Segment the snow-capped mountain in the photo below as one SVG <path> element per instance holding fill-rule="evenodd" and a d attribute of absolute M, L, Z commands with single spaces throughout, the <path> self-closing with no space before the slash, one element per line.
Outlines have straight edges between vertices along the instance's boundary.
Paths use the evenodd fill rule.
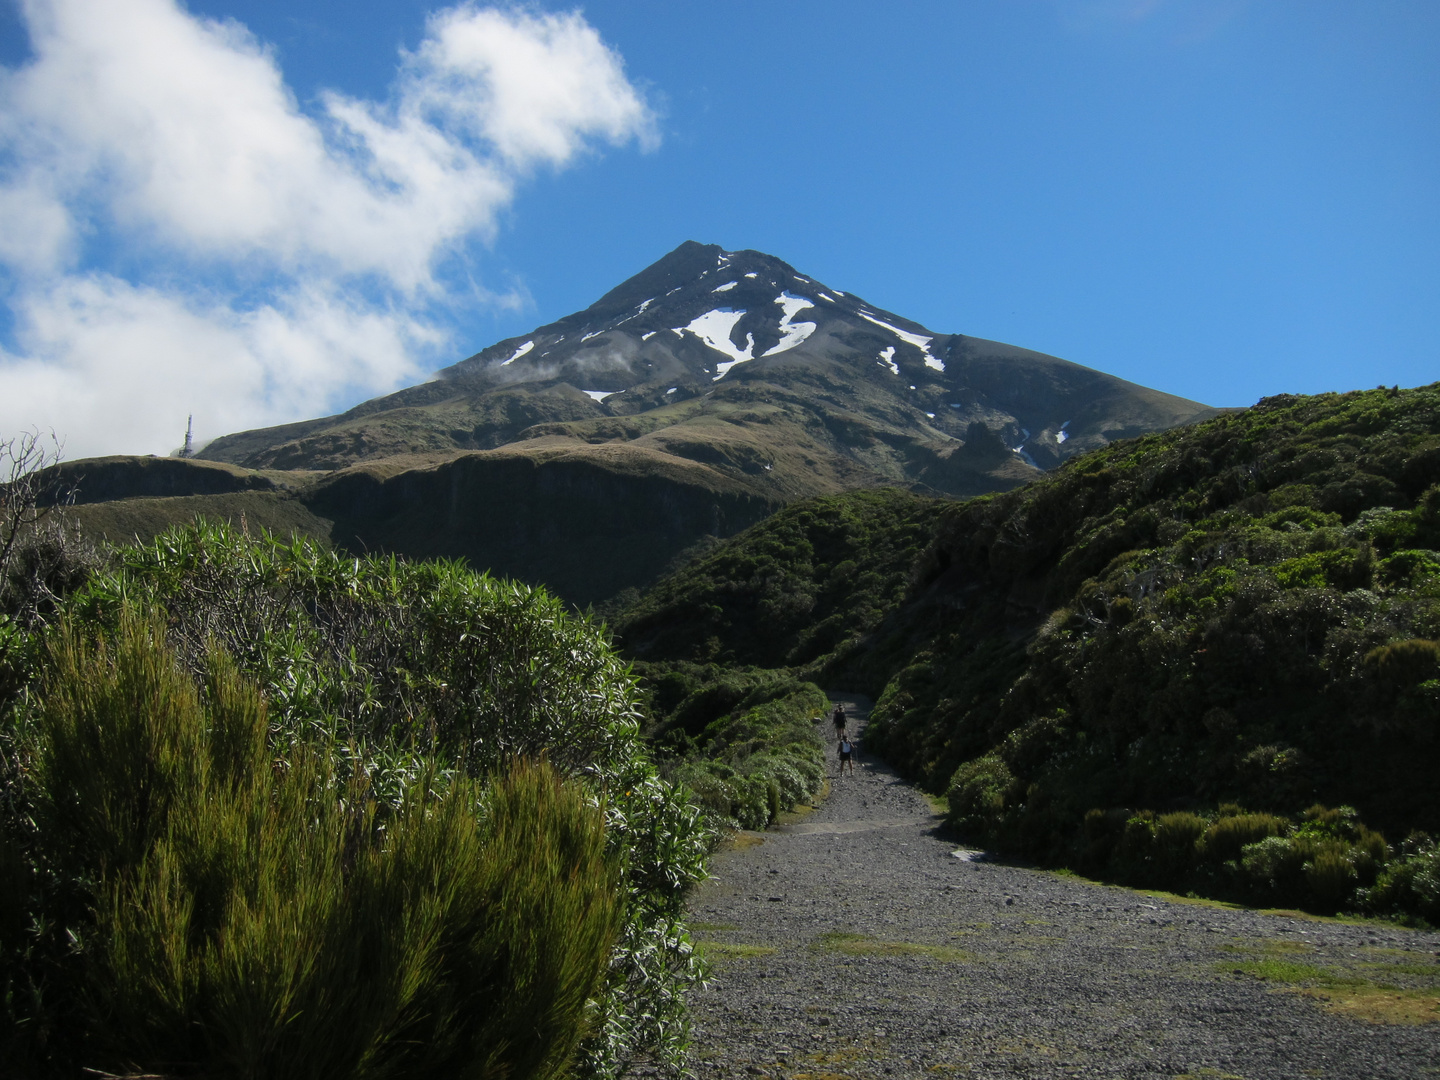
<path fill-rule="evenodd" d="M 576 603 L 598 601 L 646 584 L 717 537 L 730 536 L 796 499 L 868 486 L 899 485 L 922 493 L 964 496 L 1016 487 L 1082 450 L 1211 415 L 1209 408 L 1039 353 L 959 334 L 939 333 L 799 272 L 773 256 L 688 242 L 575 314 L 489 347 L 416 386 L 366 402 L 342 415 L 227 436 L 202 450 L 199 461 L 77 463 L 93 478 L 85 498 L 114 505 L 84 508 L 97 524 L 129 534 L 196 513 L 223 512 L 272 529 L 309 531 L 346 550 L 463 558 L 494 573 L 545 584 Z M 169 499 L 130 499 L 163 471 Z"/>
<path fill-rule="evenodd" d="M 759 397 L 819 422 L 825 456 L 847 459 L 790 471 L 763 478 L 767 493 L 788 497 L 868 483 L 914 483 L 960 495 L 1009 487 L 1087 448 L 1210 415 L 1211 409 L 1045 355 L 991 341 L 935 331 L 809 277 L 771 255 L 688 242 L 573 315 L 496 344 L 442 371 L 430 382 L 365 404 L 342 416 L 226 437 L 208 447 L 201 456 L 257 467 L 334 468 L 402 453 L 445 453 L 564 438 L 592 442 L 648 441 L 661 451 L 747 471 L 724 447 L 711 447 L 702 417 Z M 762 431 L 752 417 L 738 422 L 762 435 L 777 435 L 775 416 Z M 677 406 L 702 398 L 709 410 Z M 604 421 L 645 416 L 643 424 Z"/>

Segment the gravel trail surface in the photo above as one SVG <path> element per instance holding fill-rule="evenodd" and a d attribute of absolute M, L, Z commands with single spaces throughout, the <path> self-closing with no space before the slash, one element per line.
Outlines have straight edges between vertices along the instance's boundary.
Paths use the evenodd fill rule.
<path fill-rule="evenodd" d="M 1440 1076 L 1440 1017 L 1434 1001 L 1440 981 L 1440 935 L 1372 924 L 1351 924 L 1172 901 L 1001 863 L 960 857 L 922 796 L 862 749 L 868 701 L 834 695 L 845 702 L 860 749 L 857 770 L 839 775 L 830 721 L 821 722 L 829 748 L 830 795 L 820 808 L 796 824 L 762 834 L 745 834 L 712 861 L 713 878 L 697 889 L 689 907 L 692 925 L 713 963 L 712 984 L 691 996 L 696 1032 L 693 1063 L 701 1080 L 759 1075 L 810 1078 L 907 1076 L 1197 1078 L 1244 1080 L 1325 1077 L 1341 1080 Z M 1265 981 L 1254 968 L 1269 962 L 1291 975 L 1320 970 L 1321 981 Z"/>

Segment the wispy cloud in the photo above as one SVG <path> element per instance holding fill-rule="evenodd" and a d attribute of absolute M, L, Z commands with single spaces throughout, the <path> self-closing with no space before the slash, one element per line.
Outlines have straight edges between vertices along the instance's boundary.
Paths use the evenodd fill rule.
<path fill-rule="evenodd" d="M 197 19 L 171 0 L 24 0 L 34 60 L 0 75 L 0 266 L 14 328 L 11 350 L 0 353 L 0 430 L 51 426 L 65 437 L 70 456 L 107 452 L 162 452 L 175 444 L 189 411 L 204 435 L 316 415 L 347 394 L 381 392 L 419 375 L 443 353 L 448 264 L 489 238 L 518 184 L 538 169 L 565 167 L 596 144 L 656 143 L 654 113 L 625 76 L 621 60 L 579 13 L 552 15 L 463 4 L 434 14 L 417 51 L 399 56 L 393 90 L 385 100 L 359 100 L 330 92 L 309 112 L 296 103 L 272 54 L 241 25 Z"/>

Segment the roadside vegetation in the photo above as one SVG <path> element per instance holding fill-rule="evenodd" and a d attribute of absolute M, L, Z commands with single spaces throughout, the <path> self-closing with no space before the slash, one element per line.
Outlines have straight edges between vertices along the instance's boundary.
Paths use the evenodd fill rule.
<path fill-rule="evenodd" d="M 1440 790 L 1433 781 L 1440 767 L 1440 385 L 1264 400 L 1251 410 L 1087 453 L 1022 489 L 958 503 L 871 492 L 815 499 L 782 512 L 661 583 L 616 622 L 624 647 L 652 673 L 683 664 L 741 665 L 877 697 L 868 746 L 949 804 L 951 821 L 966 839 L 1023 858 L 1132 884 L 1318 911 L 1364 910 L 1440 924 Z"/>
<path fill-rule="evenodd" d="M 600 629 L 541 590 L 493 580 L 453 564 L 346 558 L 309 544 L 200 523 L 90 561 L 38 592 L 9 566 L 0 625 L 0 861 L 0 1054 L 14 1076 L 70 1076 L 83 1068 L 112 1073 L 297 1076 L 617 1076 L 638 1056 L 679 1071 L 689 1035 L 682 993 L 701 973 L 680 915 L 684 893 L 701 875 L 711 835 L 698 810 L 651 766 L 638 730 L 642 716 L 636 684 Z"/>

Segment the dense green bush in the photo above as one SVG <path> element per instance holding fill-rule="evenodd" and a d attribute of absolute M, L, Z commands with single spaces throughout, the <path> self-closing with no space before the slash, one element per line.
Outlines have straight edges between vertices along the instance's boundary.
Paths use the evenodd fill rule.
<path fill-rule="evenodd" d="M 851 654 L 905 595 L 913 562 L 925 545 L 945 503 L 897 489 L 880 489 L 811 499 L 782 511 L 659 583 L 617 619 L 616 633 L 630 655 L 649 661 L 683 661 L 815 670 L 834 654 Z"/>
<path fill-rule="evenodd" d="M 345 559 L 302 542 L 285 543 L 200 523 L 117 553 L 113 568 L 96 574 L 65 608 L 84 633 L 116 634 L 125 611 L 137 605 L 156 609 L 183 667 L 203 680 L 214 648 L 223 649 L 264 694 L 279 752 L 321 755 L 336 784 L 362 783 L 377 805 L 398 814 L 425 790 L 468 778 L 483 783 L 518 757 L 544 758 L 565 777 L 583 782 L 605 809 L 607 854 L 620 874 L 621 927 L 600 994 L 593 1000 L 594 1032 L 581 1051 L 586 1071 L 614 1075 L 639 1054 L 679 1069 L 688 1037 L 683 991 L 700 973 L 680 917 L 685 891 L 701 876 L 711 834 L 696 810 L 649 763 L 639 736 L 639 690 L 600 629 L 542 592 L 473 574 L 456 565 Z M 0 739 L 0 808 L 12 824 L 27 817 L 16 785 L 29 766 L 38 689 L 33 678 L 8 707 Z M 44 627 L 26 632 L 30 657 Z M 23 862 L 11 843 L 4 857 Z"/>
<path fill-rule="evenodd" d="M 621 915 L 618 860 L 606 852 L 603 816 L 579 786 L 564 786 L 553 768 L 516 759 L 489 785 L 432 772 L 393 808 L 377 802 L 358 771 L 341 782 L 324 753 L 303 743 L 275 744 L 263 698 L 221 651 L 208 655 L 203 699 L 164 644 L 162 631 L 124 611 L 114 640 L 92 642 L 71 624 L 60 629 L 34 732 L 33 826 L 6 840 L 27 850 L 28 886 L 5 895 L 4 982 L 12 1009 L 9 1061 L 28 1061 L 37 1075 L 76 1068 L 270 1077 L 494 1076 L 547 1078 L 565 1075 L 596 1018 L 591 1002 L 602 990 Z"/>
<path fill-rule="evenodd" d="M 1359 822 L 1354 808 L 1313 806 L 1295 819 L 1271 813 L 1251 813 L 1229 803 L 1208 814 L 1182 810 L 1166 814 L 1092 809 L 1085 815 L 1082 830 L 1058 858 L 1091 875 L 1140 886 L 1195 893 L 1266 906 L 1299 906 L 1322 912 L 1380 903 L 1366 889 L 1382 877 L 1391 854 L 1382 836 Z M 1012 804 L 1013 819 L 989 823 L 989 837 L 1012 837 L 1029 811 Z"/>
<path fill-rule="evenodd" d="M 997 757 L 982 757 L 967 763 L 956 770 L 947 793 L 951 818 L 963 833 L 970 835 L 987 835 L 997 828 L 1014 793 L 1015 779 L 1005 762 Z"/>
<path fill-rule="evenodd" d="M 1222 863 L 1239 860 L 1244 847 L 1269 838 L 1282 836 L 1290 831 L 1291 823 L 1286 819 L 1273 814 L 1240 812 L 1238 807 L 1232 807 L 1228 814 L 1223 806 L 1218 817 L 1206 830 L 1201 845 L 1202 854 L 1211 862 Z"/>
<path fill-rule="evenodd" d="M 1362 893 L 1362 902 L 1367 909 L 1382 914 L 1399 913 L 1409 918 L 1423 920 L 1433 926 L 1440 926 L 1440 846 L 1426 834 L 1421 833 L 1404 842 L 1398 857 L 1390 862 L 1380 874 L 1374 887 Z"/>
<path fill-rule="evenodd" d="M 743 704 L 711 721 L 695 738 L 688 740 L 685 754 L 662 764 L 668 776 L 695 793 L 695 797 L 721 824 L 750 829 L 763 829 L 783 811 L 816 798 L 824 785 L 824 750 L 815 725 L 828 706 L 828 698 L 817 686 L 793 680 L 768 684 L 766 690 L 782 695 L 747 708 Z"/>
<path fill-rule="evenodd" d="M 1191 427 L 1121 442 L 1075 459 L 1017 491 L 947 505 L 841 496 L 792 507 L 664 582 L 620 622 L 638 656 L 666 662 L 730 660 L 776 668 L 877 697 L 866 745 L 932 791 L 951 793 L 952 819 L 972 839 L 1036 860 L 1097 867 L 1135 879 L 1184 881 L 1195 891 L 1281 894 L 1258 861 L 1247 879 L 1241 852 L 1249 843 L 1300 854 L 1291 892 L 1316 908 L 1358 902 L 1382 858 L 1357 837 L 1319 836 L 1297 819 L 1282 831 L 1260 820 L 1220 825 L 1230 815 L 1201 810 L 1233 803 L 1281 819 L 1316 801 L 1357 807 L 1366 822 L 1395 836 L 1440 827 L 1440 542 L 1440 388 L 1275 398 Z M 1216 849 L 1187 871 L 1180 834 L 1194 831 L 1184 812 L 1202 816 Z M 797 646 L 838 611 L 855 632 L 818 654 Z M 820 539 L 842 535 L 853 519 L 881 543 L 821 551 Z"/>

